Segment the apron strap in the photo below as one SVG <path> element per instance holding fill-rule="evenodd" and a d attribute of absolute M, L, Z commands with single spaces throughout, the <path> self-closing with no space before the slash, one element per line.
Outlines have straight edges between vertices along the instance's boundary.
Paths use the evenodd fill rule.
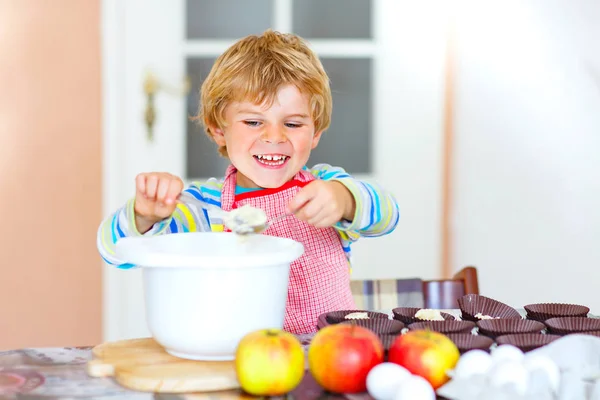
<path fill-rule="evenodd" d="M 262 196 L 274 194 L 288 189 L 294 187 L 299 187 L 301 188 L 305 186 L 310 182 L 301 181 L 296 179 L 293 179 L 278 188 L 268 188 L 260 190 L 247 192 L 235 195 L 234 202 L 240 201 L 245 199 Z"/>
<path fill-rule="evenodd" d="M 224 182 L 222 187 L 221 200 L 221 208 L 226 211 L 231 211 L 234 207 L 235 202 L 248 198 L 272 194 L 294 187 L 303 187 L 314 180 L 316 178 L 309 172 L 301 169 L 294 177 L 293 179 L 278 188 L 271 188 L 248 192 L 236 195 L 235 192 L 237 181 L 237 169 L 231 164 L 226 171 Z"/>

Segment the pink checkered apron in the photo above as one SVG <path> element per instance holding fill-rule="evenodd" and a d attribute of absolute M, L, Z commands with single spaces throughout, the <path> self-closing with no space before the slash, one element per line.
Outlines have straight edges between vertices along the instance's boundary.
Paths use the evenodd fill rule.
<path fill-rule="evenodd" d="M 343 250 L 340 237 L 334 228 L 316 228 L 292 216 L 276 222 L 267 229 L 264 234 L 296 240 L 304 245 L 305 251 L 302 256 L 291 264 L 284 326 L 284 330 L 297 334 L 315 332 L 318 316 L 323 313 L 337 310 L 354 309 L 355 305 L 350 288 L 350 278 L 348 261 Z M 289 182 L 279 188 L 262 190 L 235 195 L 237 169 L 230 165 L 227 171 L 222 191 L 222 208 L 227 211 L 246 205 L 252 206 L 264 210 L 270 219 L 285 213 L 287 205 L 299 190 L 314 179 L 313 175 L 305 171 L 301 171 Z"/>

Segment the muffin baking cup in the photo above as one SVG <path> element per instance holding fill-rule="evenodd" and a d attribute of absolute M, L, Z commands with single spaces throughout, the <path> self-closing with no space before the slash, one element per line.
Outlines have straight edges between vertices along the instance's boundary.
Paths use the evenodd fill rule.
<path fill-rule="evenodd" d="M 390 348 L 395 341 L 401 335 L 388 335 L 384 334 L 382 335 L 378 335 L 381 342 L 383 346 L 385 352 L 389 351 Z"/>
<path fill-rule="evenodd" d="M 492 345 L 493 345 L 494 341 L 490 338 L 484 336 L 465 333 L 453 333 L 445 335 L 457 346 L 460 353 L 462 354 L 470 350 L 478 349 L 483 350 L 489 352 Z"/>
<path fill-rule="evenodd" d="M 442 321 L 427 321 L 415 322 L 407 326 L 409 330 L 429 330 L 445 334 L 450 333 L 470 333 L 473 329 L 476 326 L 474 322 L 469 321 L 447 320 Z"/>
<path fill-rule="evenodd" d="M 561 336 L 557 335 L 547 334 L 525 333 L 527 334 L 513 334 L 500 336 L 495 339 L 496 343 L 500 345 L 508 344 L 519 348 L 521 351 L 526 352 L 530 351 L 548 344 L 555 340 L 560 338 Z"/>
<path fill-rule="evenodd" d="M 415 315 L 418 311 L 422 309 L 417 307 L 400 307 L 392 309 L 393 318 L 402 322 L 408 325 L 417 322 L 425 322 L 427 321 L 415 317 Z M 450 314 L 444 312 L 440 312 L 441 316 L 446 320 L 455 320 L 454 316 Z"/>
<path fill-rule="evenodd" d="M 571 333 L 576 333 L 590 331 L 596 331 L 600 330 L 600 319 L 583 317 L 558 317 L 547 319 L 544 323 L 547 327 L 549 333 L 560 335 L 565 335 Z"/>
<path fill-rule="evenodd" d="M 326 313 L 319 315 L 319 316 L 317 320 L 317 330 L 319 330 L 329 325 L 331 325 L 330 324 L 327 319 L 327 313 Z"/>
<path fill-rule="evenodd" d="M 351 320 L 345 318 L 347 314 L 362 312 L 366 312 L 369 318 L 369 319 L 378 318 L 382 318 L 389 319 L 389 315 L 384 313 L 364 310 L 341 310 L 337 311 L 334 311 L 326 313 L 326 318 L 328 323 L 333 324 L 344 322 Z"/>
<path fill-rule="evenodd" d="M 504 335 L 513 334 L 524 334 L 529 333 L 536 334 L 534 333 L 540 334 L 547 327 L 541 322 L 532 320 L 516 319 L 496 319 L 492 320 L 481 320 L 476 323 L 480 334 L 493 338 Z"/>
<path fill-rule="evenodd" d="M 402 330 L 406 325 L 400 321 L 390 319 L 376 318 L 371 319 L 365 319 L 347 320 L 339 324 L 350 325 L 354 325 L 363 327 L 368 329 L 379 335 L 387 334 L 394 335 L 400 334 Z"/>
<path fill-rule="evenodd" d="M 457 299 L 462 315 L 462 319 L 477 322 L 482 320 L 474 316 L 480 313 L 485 316 L 489 316 L 494 318 L 513 319 L 522 319 L 521 314 L 513 308 L 505 304 L 493 299 L 484 296 L 472 294 L 469 294 Z"/>
<path fill-rule="evenodd" d="M 527 313 L 527 318 L 539 321 L 544 321 L 551 318 L 562 317 L 587 317 L 590 310 L 588 307 L 581 305 L 557 303 L 540 303 L 536 304 L 530 304 L 523 307 Z"/>

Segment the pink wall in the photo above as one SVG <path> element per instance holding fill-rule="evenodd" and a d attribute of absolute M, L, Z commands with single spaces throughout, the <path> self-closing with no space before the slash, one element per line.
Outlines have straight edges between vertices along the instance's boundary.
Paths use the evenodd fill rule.
<path fill-rule="evenodd" d="M 101 121 L 100 6 L 98 0 L 54 0 L 50 2 L 30 0 L 0 0 L 0 194 L 1 228 L 0 233 L 0 349 L 28 346 L 75 345 L 96 344 L 101 340 L 101 264 L 95 248 L 95 232 L 101 217 Z"/>

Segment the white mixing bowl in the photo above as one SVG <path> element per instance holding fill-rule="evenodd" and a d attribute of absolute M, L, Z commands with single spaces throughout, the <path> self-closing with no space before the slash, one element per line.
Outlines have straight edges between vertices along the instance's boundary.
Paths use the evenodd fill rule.
<path fill-rule="evenodd" d="M 286 304 L 290 263 L 300 257 L 304 250 L 303 245 L 293 240 L 264 235 L 253 235 L 243 237 L 230 233 L 205 232 L 172 234 L 149 237 L 123 238 L 117 242 L 117 256 L 124 261 L 142 267 L 143 273 L 147 322 L 154 339 L 163 346 L 167 352 L 178 357 L 200 360 L 233 360 L 238 342 L 246 334 L 255 330 L 269 328 L 282 328 Z"/>

